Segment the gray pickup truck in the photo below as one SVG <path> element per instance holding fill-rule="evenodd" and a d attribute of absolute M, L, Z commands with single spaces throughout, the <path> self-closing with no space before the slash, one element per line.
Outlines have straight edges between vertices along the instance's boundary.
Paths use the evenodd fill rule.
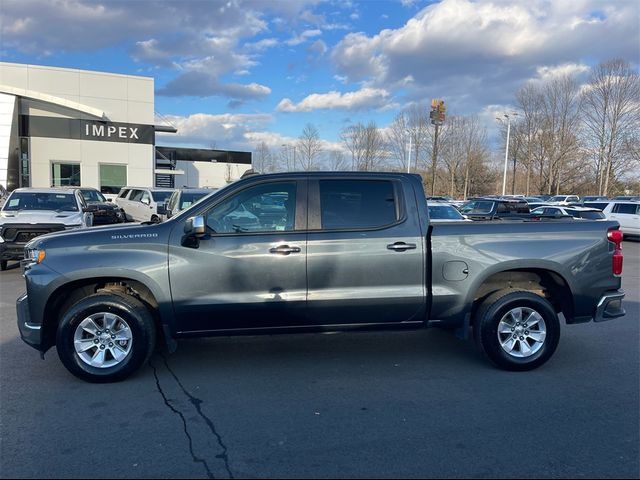
<path fill-rule="evenodd" d="M 613 221 L 465 222 L 431 225 L 420 178 L 414 175 L 387 173 L 325 173 L 318 172 L 250 176 L 213 193 L 164 223 L 105 227 L 84 231 L 55 233 L 36 238 L 27 245 L 23 266 L 27 290 L 17 301 L 18 326 L 23 340 L 43 353 L 55 345 L 62 363 L 76 376 L 95 383 L 122 380 L 145 363 L 158 344 L 175 350 L 177 338 L 193 336 L 399 328 L 444 327 L 465 338 L 472 332 L 482 352 L 499 367 L 511 370 L 529 370 L 544 364 L 555 351 L 560 337 L 560 312 L 568 324 L 609 319 L 623 316 L 621 283 L 622 261 L 620 225 Z"/>

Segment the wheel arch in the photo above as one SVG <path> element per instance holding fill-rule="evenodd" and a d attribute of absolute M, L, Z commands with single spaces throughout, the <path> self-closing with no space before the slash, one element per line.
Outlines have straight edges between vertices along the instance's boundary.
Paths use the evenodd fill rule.
<path fill-rule="evenodd" d="M 471 322 L 472 322 L 478 307 L 488 296 L 500 290 L 513 289 L 529 291 L 545 298 L 552 304 L 557 314 L 562 312 L 567 322 L 572 323 L 574 315 L 573 291 L 565 276 L 553 269 L 542 267 L 520 267 L 496 271 L 487 273 L 477 284 L 469 301 L 471 305 Z"/>
<path fill-rule="evenodd" d="M 163 341 L 172 352 L 175 348 L 175 341 L 172 337 L 166 315 L 163 311 L 167 308 L 159 302 L 158 298 L 162 298 L 142 281 L 128 276 L 105 276 L 75 279 L 57 287 L 48 298 L 45 305 L 42 326 L 42 353 L 56 344 L 56 334 L 61 314 L 66 311 L 73 305 L 82 299 L 99 292 L 107 292 L 122 295 L 130 295 L 138 299 L 147 307 L 155 322 L 159 342 Z"/>

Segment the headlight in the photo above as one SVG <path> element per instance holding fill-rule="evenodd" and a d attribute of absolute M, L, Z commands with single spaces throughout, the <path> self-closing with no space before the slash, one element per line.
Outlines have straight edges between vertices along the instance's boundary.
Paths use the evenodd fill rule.
<path fill-rule="evenodd" d="M 24 259 L 38 264 L 42 262 L 45 258 L 46 254 L 44 249 L 32 248 L 25 248 L 24 253 Z"/>

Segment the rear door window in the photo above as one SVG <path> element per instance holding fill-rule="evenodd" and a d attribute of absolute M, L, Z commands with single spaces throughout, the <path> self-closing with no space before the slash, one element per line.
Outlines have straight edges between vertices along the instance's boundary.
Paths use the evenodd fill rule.
<path fill-rule="evenodd" d="M 393 182 L 386 180 L 319 180 L 320 200 L 321 228 L 329 230 L 338 229 L 362 229 L 383 227 L 395 223 L 399 218 L 396 195 Z"/>
<path fill-rule="evenodd" d="M 614 206 L 613 211 L 614 213 L 627 214 L 636 214 L 638 208 L 638 204 L 628 203 L 619 203 Z"/>
<path fill-rule="evenodd" d="M 132 190 L 131 194 L 129 198 L 130 201 L 140 202 L 145 192 L 142 190 Z"/>

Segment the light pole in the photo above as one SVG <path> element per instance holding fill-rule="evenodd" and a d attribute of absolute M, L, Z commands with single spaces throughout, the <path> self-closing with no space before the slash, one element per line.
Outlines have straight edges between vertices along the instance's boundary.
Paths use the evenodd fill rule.
<path fill-rule="evenodd" d="M 409 133 L 409 149 L 407 165 L 407 173 L 410 173 L 411 160 L 412 144 L 412 136 L 410 130 Z"/>
<path fill-rule="evenodd" d="M 507 133 L 506 145 L 505 150 L 505 156 L 503 176 L 502 195 L 504 196 L 506 193 L 506 180 L 508 164 L 509 141 L 510 139 L 510 123 L 511 115 L 515 116 L 517 116 L 517 112 L 512 112 L 510 115 L 505 113 L 503 116 L 507 119 L 508 124 Z M 502 121 L 499 117 L 497 120 Z"/>

